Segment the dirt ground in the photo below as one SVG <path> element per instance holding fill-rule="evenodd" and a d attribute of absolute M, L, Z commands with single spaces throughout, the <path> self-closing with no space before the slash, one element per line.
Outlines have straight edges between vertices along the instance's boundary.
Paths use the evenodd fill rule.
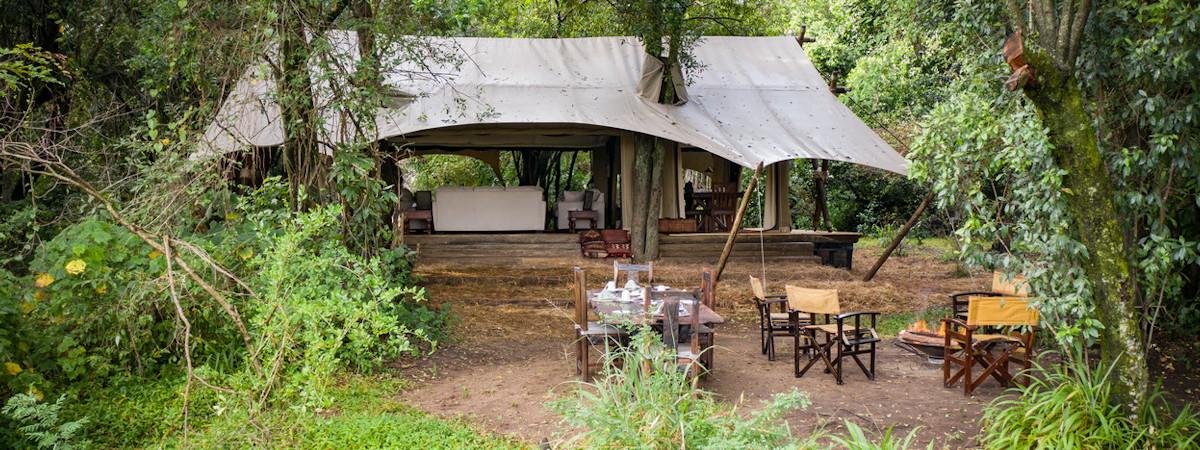
<path fill-rule="evenodd" d="M 544 403 L 574 388 L 570 268 L 581 263 L 567 260 L 520 267 L 471 267 L 432 263 L 417 266 L 433 302 L 450 305 L 457 319 L 453 340 L 430 357 L 397 369 L 403 376 L 416 382 L 401 396 L 411 404 L 439 416 L 462 417 L 486 429 L 532 442 L 555 442 L 564 427 Z M 763 275 L 763 269 L 758 262 L 733 262 L 718 287 L 718 310 L 728 321 L 718 328 L 714 371 L 701 385 L 729 402 L 741 401 L 751 409 L 773 394 L 796 388 L 809 394 L 813 405 L 787 417 L 794 435 L 804 435 L 817 428 L 837 432 L 848 419 L 871 431 L 892 428 L 902 435 L 917 427 L 920 444 L 936 439 L 939 448 L 973 448 L 982 406 L 1003 391 L 995 381 L 986 383 L 971 397 L 964 397 L 961 390 L 942 388 L 940 367 L 895 347 L 890 337 L 879 347 L 877 380 L 871 382 L 851 363 L 846 368 L 845 384 L 840 386 L 817 366 L 802 378 L 793 378 L 790 342 L 780 339 L 778 360 L 771 362 L 760 353 L 757 320 L 749 297 L 748 274 Z M 765 271 L 769 291 L 781 291 L 784 284 L 838 289 L 845 310 L 872 310 L 886 313 L 909 312 L 946 304 L 948 293 L 985 287 L 991 279 L 985 274 L 965 274 L 936 249 L 922 248 L 890 260 L 873 282 L 862 283 L 862 274 L 878 254 L 878 247 L 855 251 L 859 266 L 852 271 L 799 263 L 769 264 Z M 701 263 L 666 263 L 655 265 L 655 282 L 676 286 L 698 286 Z M 612 276 L 610 261 L 585 262 L 590 287 L 598 287 Z"/>

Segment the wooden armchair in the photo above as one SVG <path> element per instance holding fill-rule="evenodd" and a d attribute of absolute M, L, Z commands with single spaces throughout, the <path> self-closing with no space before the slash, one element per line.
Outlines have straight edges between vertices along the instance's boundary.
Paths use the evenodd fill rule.
<path fill-rule="evenodd" d="M 790 337 L 794 338 L 798 331 L 791 323 L 788 310 L 788 303 L 786 295 L 780 294 L 771 295 L 767 294 L 761 280 L 752 275 L 749 276 L 751 289 L 756 310 L 759 316 L 760 326 L 760 340 L 761 352 L 768 356 L 769 361 L 775 361 L 775 337 Z M 799 325 L 808 325 L 811 321 L 807 315 L 801 315 L 799 319 Z M 771 310 L 776 308 L 778 312 Z"/>
<path fill-rule="evenodd" d="M 1020 275 L 1009 276 L 996 270 L 993 274 L 991 290 L 954 293 L 950 295 L 952 310 L 955 318 L 966 319 L 968 307 L 967 297 L 997 297 L 1001 296 L 1022 297 L 1028 297 L 1028 289 L 1024 277 Z"/>
<path fill-rule="evenodd" d="M 827 372 L 832 372 L 839 385 L 843 384 L 843 360 L 848 357 L 852 358 L 870 380 L 875 380 L 876 356 L 876 343 L 881 342 L 874 328 L 879 312 L 841 312 L 837 290 L 809 289 L 788 285 L 786 289 L 790 312 L 791 325 L 801 331 L 794 336 L 794 371 L 797 378 L 802 377 L 819 359 L 825 364 Z M 800 364 L 801 350 L 814 350 L 807 364 L 801 369 Z M 800 325 L 800 315 L 807 313 L 811 317 L 812 325 Z M 870 355 L 869 366 L 864 364 L 858 356 L 864 354 Z M 837 348 L 836 356 L 832 350 L 836 344 Z"/>
<path fill-rule="evenodd" d="M 574 272 L 575 285 L 573 293 L 574 297 L 576 362 L 576 372 L 585 381 L 590 380 L 591 368 L 603 365 L 603 359 L 593 364 L 590 360 L 589 354 L 592 347 L 598 347 L 602 351 L 610 345 L 619 345 L 627 338 L 627 334 L 617 327 L 597 321 L 589 321 L 590 306 L 586 286 L 586 277 L 584 272 L 581 268 L 575 267 Z"/>
<path fill-rule="evenodd" d="M 964 395 L 969 395 L 991 375 L 1005 387 L 1014 382 L 1014 376 L 1009 370 L 1010 363 L 1018 363 L 1024 371 L 1030 368 L 1033 355 L 1034 338 L 1038 322 L 1038 312 L 1030 306 L 1030 299 L 1022 297 L 969 296 L 967 302 L 966 319 L 954 318 L 942 319 L 946 329 L 945 344 L 947 351 L 943 360 L 944 387 L 950 388 L 961 378 L 964 382 Z M 1017 331 L 998 334 L 979 333 L 981 327 L 1019 327 Z M 973 368 L 977 363 L 983 370 L 974 377 Z"/>

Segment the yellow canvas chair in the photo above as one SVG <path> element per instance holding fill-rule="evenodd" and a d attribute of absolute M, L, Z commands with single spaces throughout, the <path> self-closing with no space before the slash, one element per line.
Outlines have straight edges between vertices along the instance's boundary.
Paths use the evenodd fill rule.
<path fill-rule="evenodd" d="M 773 295 L 767 293 L 761 280 L 751 275 L 749 279 L 753 299 L 760 322 L 760 336 L 761 352 L 768 356 L 769 361 L 775 361 L 775 337 L 795 337 L 797 330 L 791 323 L 786 295 L 779 294 Z M 808 315 L 801 315 L 799 319 L 799 325 L 808 325 L 810 321 Z"/>
<path fill-rule="evenodd" d="M 832 372 L 839 385 L 843 384 L 843 360 L 848 357 L 852 358 L 870 380 L 875 380 L 876 345 L 880 340 L 874 329 L 879 312 L 855 312 L 843 313 L 840 307 L 837 290 L 809 289 L 788 285 L 786 290 L 792 325 L 801 331 L 794 336 L 794 376 L 800 378 L 819 360 L 825 364 L 827 372 Z M 801 369 L 800 364 L 801 350 L 814 350 L 807 364 Z M 811 324 L 803 325 L 798 321 L 803 314 L 811 318 Z M 869 355 L 869 366 L 863 363 L 858 357 L 864 354 Z M 835 344 L 838 352 L 833 352 Z"/>
<path fill-rule="evenodd" d="M 995 270 L 992 278 L 991 289 L 987 291 L 975 291 L 950 294 L 952 310 L 955 318 L 966 319 L 968 305 L 967 298 L 972 297 L 997 297 L 1001 296 L 1020 297 L 1029 297 L 1028 288 L 1025 279 L 1022 275 L 1009 275 Z"/>
<path fill-rule="evenodd" d="M 1032 308 L 1030 299 L 1025 297 L 1002 296 L 969 296 L 967 302 L 966 319 L 956 318 L 943 319 L 947 352 L 943 360 L 944 387 L 951 387 L 961 378 L 964 383 L 964 395 L 969 395 L 990 376 L 1006 387 L 1014 382 L 1014 374 L 1010 372 L 1010 363 L 1018 363 L 1023 371 L 1029 369 L 1033 356 L 1033 344 L 1039 318 L 1037 310 Z M 980 327 L 1011 327 L 1017 330 L 1010 333 L 991 334 L 979 333 Z M 974 376 L 976 364 L 983 370 Z"/>

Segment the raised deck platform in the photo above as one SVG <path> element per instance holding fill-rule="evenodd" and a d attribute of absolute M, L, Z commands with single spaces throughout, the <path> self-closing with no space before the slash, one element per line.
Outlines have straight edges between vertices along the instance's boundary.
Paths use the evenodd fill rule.
<path fill-rule="evenodd" d="M 584 260 L 580 254 L 577 235 L 568 233 L 531 233 L 414 234 L 406 236 L 406 244 L 418 253 L 419 260 L 425 262 L 468 262 L 475 265 L 503 265 L 530 259 L 549 259 Z M 853 247 L 862 234 L 846 232 L 795 231 L 789 232 L 743 230 L 735 242 L 731 260 L 754 261 L 764 258 L 768 261 L 806 261 L 841 267 L 853 267 Z M 660 255 L 663 259 L 707 262 L 716 263 L 727 239 L 726 233 L 686 233 L 660 235 Z"/>

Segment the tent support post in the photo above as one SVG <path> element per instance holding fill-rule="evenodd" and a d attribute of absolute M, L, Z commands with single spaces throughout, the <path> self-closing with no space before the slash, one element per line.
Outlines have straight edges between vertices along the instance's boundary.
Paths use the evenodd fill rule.
<path fill-rule="evenodd" d="M 714 280 L 719 281 L 732 250 L 752 194 L 755 188 L 763 167 L 761 161 L 756 167 L 747 188 L 744 192 L 733 222 L 726 242 L 719 260 Z"/>
<path fill-rule="evenodd" d="M 933 198 L 934 194 L 931 190 L 925 197 L 908 221 L 892 241 L 869 271 L 867 272 L 862 281 L 867 282 L 871 281 L 878 271 L 914 226 Z"/>

